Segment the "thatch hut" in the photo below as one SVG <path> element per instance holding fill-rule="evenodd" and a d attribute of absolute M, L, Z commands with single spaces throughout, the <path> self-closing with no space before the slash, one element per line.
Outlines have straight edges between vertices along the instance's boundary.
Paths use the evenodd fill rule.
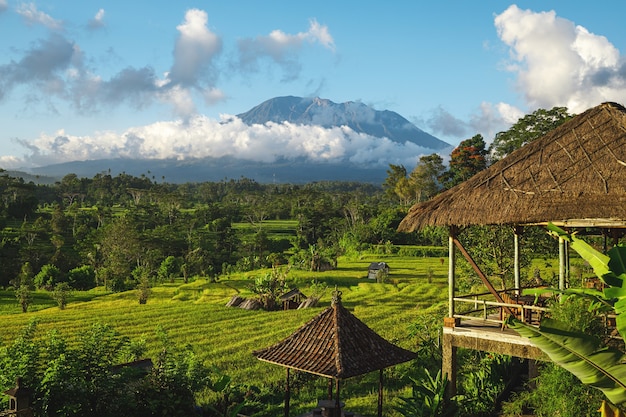
<path fill-rule="evenodd" d="M 616 241 L 623 235 L 626 228 L 626 110 L 621 104 L 603 103 L 569 120 L 542 137 L 526 145 L 464 182 L 436 196 L 432 200 L 414 205 L 400 224 L 398 230 L 409 232 L 431 225 L 449 227 L 449 312 L 445 325 L 453 328 L 458 325 L 454 304 L 460 299 L 455 298 L 455 254 L 458 249 L 472 266 L 496 301 L 505 305 L 510 304 L 497 292 L 457 238 L 460 228 L 473 225 L 509 225 L 515 229 L 515 284 L 519 289 L 519 236 L 525 226 L 546 225 L 550 223 L 567 228 L 593 228 Z M 564 240 L 559 241 L 560 258 L 559 287 L 565 288 L 567 269 L 567 248 Z M 458 345 L 443 347 L 449 352 L 448 362 L 454 360 L 454 346 L 462 346 L 461 341 Z M 444 369 L 452 382 L 455 378 L 454 370 L 444 363 Z M 521 357 L 532 358 L 527 346 L 523 346 Z M 481 342 L 475 337 L 468 345 L 479 346 Z M 444 328 L 444 340 L 454 334 Z"/>
<path fill-rule="evenodd" d="M 412 231 L 428 225 L 447 226 L 490 225 L 544 225 L 549 222 L 566 227 L 585 227 L 624 228 L 626 221 L 626 109 L 617 103 L 603 103 L 571 119 L 539 139 L 527 144 L 468 180 L 426 202 L 414 205 L 398 227 L 402 231 Z"/>
<path fill-rule="evenodd" d="M 378 406 L 378 415 L 382 417 L 382 371 L 386 368 L 415 359 L 416 354 L 395 345 L 385 340 L 347 310 L 341 303 L 341 292 L 336 290 L 331 306 L 302 326 L 285 339 L 267 348 L 252 352 L 260 360 L 287 367 L 287 379 L 285 399 L 285 416 L 289 416 L 289 368 L 328 378 L 335 381 L 335 399 L 332 398 L 332 384 L 329 384 L 329 398 L 325 401 L 337 416 L 341 415 L 340 381 L 375 371 L 380 371 Z"/>

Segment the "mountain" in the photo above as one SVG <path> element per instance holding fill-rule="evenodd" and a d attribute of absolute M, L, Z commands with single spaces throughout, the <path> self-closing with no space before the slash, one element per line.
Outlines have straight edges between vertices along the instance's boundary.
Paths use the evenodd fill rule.
<path fill-rule="evenodd" d="M 264 124 L 269 121 L 279 123 L 287 121 L 294 124 L 317 125 L 327 128 L 339 126 L 347 126 L 358 133 L 362 133 L 379 138 L 386 137 L 396 142 L 412 142 L 419 146 L 435 150 L 442 150 L 450 147 L 449 144 L 423 131 L 396 112 L 385 110 L 379 111 L 359 102 L 335 103 L 329 100 L 317 97 L 311 98 L 306 98 L 291 96 L 271 98 L 248 111 L 237 116 L 248 125 L 257 124 Z"/>
<path fill-rule="evenodd" d="M 82 177 L 92 177 L 99 173 L 109 173 L 114 176 L 122 172 L 134 176 L 146 175 L 158 182 L 164 180 L 173 183 L 219 181 L 244 177 L 263 183 L 304 183 L 316 181 L 353 181 L 381 184 L 386 178 L 389 164 L 395 162 L 389 152 L 390 146 L 383 138 L 397 143 L 396 153 L 402 152 L 407 143 L 416 145 L 426 153 L 448 153 L 452 146 L 421 130 L 397 113 L 390 111 L 378 111 L 358 102 L 336 103 L 322 98 L 305 98 L 289 96 L 270 99 L 237 116 L 247 125 L 264 125 L 270 122 L 279 123 L 288 122 L 293 125 L 313 125 L 328 128 L 347 126 L 356 133 L 367 135 L 366 145 L 354 145 L 352 152 L 361 152 L 356 159 L 353 154 L 347 154 L 342 159 L 331 162 L 314 162 L 305 156 L 291 157 L 282 156 L 280 146 L 276 151 L 276 159 L 273 163 L 254 161 L 233 156 L 177 159 L 135 159 L 125 158 L 77 161 L 45 166 L 31 169 L 34 175 L 53 177 L 59 179 L 71 172 Z M 306 143 L 310 138 L 305 136 L 296 138 Z M 413 145 L 409 152 L 418 152 Z M 380 146 L 376 143 L 380 137 Z"/>

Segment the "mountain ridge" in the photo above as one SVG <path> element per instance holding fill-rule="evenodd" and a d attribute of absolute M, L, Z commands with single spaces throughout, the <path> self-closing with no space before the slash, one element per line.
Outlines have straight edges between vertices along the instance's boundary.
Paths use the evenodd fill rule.
<path fill-rule="evenodd" d="M 327 128 L 342 126 L 347 126 L 358 133 L 362 133 L 381 138 L 385 137 L 396 142 L 402 143 L 407 141 L 426 148 L 437 150 L 448 148 L 449 144 L 423 131 L 397 113 L 389 110 L 376 110 L 371 107 L 359 102 L 350 101 L 342 103 L 336 103 L 330 100 L 317 97 L 307 98 L 292 96 L 283 96 L 269 99 L 246 112 L 236 115 L 247 124 L 263 124 L 269 121 L 277 123 L 286 122 L 309 125 L 317 125 Z"/>

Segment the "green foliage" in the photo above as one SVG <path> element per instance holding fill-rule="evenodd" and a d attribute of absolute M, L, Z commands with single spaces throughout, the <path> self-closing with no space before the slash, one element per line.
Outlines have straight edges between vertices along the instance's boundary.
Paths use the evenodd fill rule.
<path fill-rule="evenodd" d="M 506 417 L 517 417 L 523 415 L 533 415 L 539 417 L 551 417 L 555 416 L 568 417 L 598 417 L 598 406 L 602 400 L 602 395 L 599 391 L 581 383 L 579 379 L 571 373 L 563 368 L 547 361 L 541 365 L 539 377 L 533 381 L 533 387 L 514 393 L 510 400 L 503 402 L 501 416 Z"/>
<path fill-rule="evenodd" d="M 66 306 L 71 295 L 71 288 L 69 284 L 65 282 L 57 283 L 54 287 L 52 294 L 52 298 L 56 301 L 58 305 L 61 310 L 65 309 Z"/>
<path fill-rule="evenodd" d="M 276 309 L 280 306 L 278 298 L 288 290 L 287 283 L 287 276 L 289 272 L 289 268 L 273 267 L 271 272 L 255 278 L 254 283 L 250 286 L 250 290 L 255 294 L 263 309 L 270 311 Z"/>
<path fill-rule="evenodd" d="M 411 323 L 408 329 L 408 333 L 410 337 L 416 340 L 416 348 L 417 357 L 416 362 L 428 370 L 435 370 L 441 368 L 442 357 L 441 334 L 442 333 L 443 319 L 447 314 L 447 305 L 444 303 L 439 303 L 425 310 L 419 312 L 415 319 Z"/>
<path fill-rule="evenodd" d="M 23 313 L 26 313 L 28 310 L 28 308 L 32 301 L 32 292 L 28 285 L 20 285 L 15 291 L 15 295 L 19 304 L 21 307 Z"/>
<path fill-rule="evenodd" d="M 157 272 L 157 277 L 160 282 L 171 281 L 180 274 L 180 259 L 173 256 L 167 256 L 161 263 Z"/>
<path fill-rule="evenodd" d="M 70 345 L 57 332 L 52 332 L 44 339 L 35 338 L 36 322 L 31 322 L 9 348 L 0 347 L 0 387 L 6 389 L 13 386 L 16 376 L 22 377 L 25 385 L 34 391 L 32 402 L 37 416 L 80 417 L 84 416 L 109 417 L 123 415 L 142 416 L 188 416 L 194 414 L 195 394 L 205 389 L 225 389 L 220 380 L 230 379 L 219 373 L 213 382 L 210 377 L 215 373 L 204 365 L 190 347 L 181 349 L 172 343 L 165 332 L 159 331 L 158 335 L 161 346 L 153 367 L 146 371 L 134 368 L 124 361 L 135 361 L 142 352 L 141 345 L 122 337 L 109 326 L 96 324 L 82 332 L 75 345 Z"/>
<path fill-rule="evenodd" d="M 452 152 L 450 156 L 449 168 L 446 174 L 444 180 L 446 188 L 450 188 L 465 181 L 470 178 L 475 174 L 487 167 L 487 161 L 486 157 L 488 153 L 484 139 L 480 133 L 471 138 L 461 141 L 457 147 Z"/>
<path fill-rule="evenodd" d="M 511 379 L 511 371 L 514 365 L 514 361 L 510 356 L 472 351 L 465 353 L 468 355 L 461 360 L 464 365 L 459 379 L 462 393 L 459 397 L 459 404 L 461 411 L 461 415 L 468 416 L 489 416 L 493 411 L 499 396 L 504 390 L 507 384 Z"/>
<path fill-rule="evenodd" d="M 415 379 L 411 378 L 411 397 L 402 396 L 398 398 L 399 405 L 394 405 L 394 409 L 400 412 L 402 416 L 409 417 L 445 417 L 455 415 L 457 408 L 454 402 L 446 401 L 445 396 L 445 392 L 448 381 L 446 375 L 442 375 L 440 371 L 433 377 L 426 368 L 423 375 L 420 379 Z"/>
<path fill-rule="evenodd" d="M 77 290 L 87 290 L 96 287 L 96 277 L 94 268 L 90 265 L 82 265 L 82 266 L 74 268 L 68 272 L 68 281 L 71 287 Z"/>
<path fill-rule="evenodd" d="M 618 405 L 626 402 L 626 368 L 623 351 L 605 346 L 599 338 L 583 333 L 586 328 L 579 323 L 570 321 L 564 322 L 552 319 L 543 319 L 538 329 L 512 319 L 511 326 L 524 336 L 528 337 L 556 363 L 574 374 L 584 383 L 601 390 L 611 402 Z M 617 330 L 623 335 L 626 322 L 621 314 L 626 304 L 626 292 L 623 288 L 626 276 L 626 248 L 617 246 L 609 251 L 608 256 L 599 252 L 582 240 L 550 224 L 549 230 L 554 234 L 569 241 L 574 250 L 593 267 L 594 271 L 609 287 L 604 289 L 604 303 L 613 304 L 617 315 Z M 597 297 L 601 300 L 601 293 L 595 291 Z"/>
<path fill-rule="evenodd" d="M 61 278 L 61 272 L 59 268 L 52 264 L 47 264 L 42 267 L 40 272 L 34 277 L 34 281 L 35 285 L 39 288 L 44 288 L 49 289 L 53 288 L 56 284 L 60 282 Z"/>
<path fill-rule="evenodd" d="M 567 111 L 566 107 L 555 107 L 550 110 L 543 109 L 539 109 L 532 113 L 521 118 L 507 131 L 496 134 L 490 148 L 490 152 L 494 160 L 498 160 L 503 158 L 515 150 L 532 141 L 546 134 L 558 126 L 572 117 Z"/>

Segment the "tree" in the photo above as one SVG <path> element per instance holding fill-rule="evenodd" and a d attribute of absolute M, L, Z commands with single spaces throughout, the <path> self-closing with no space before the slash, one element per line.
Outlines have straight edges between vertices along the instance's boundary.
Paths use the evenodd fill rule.
<path fill-rule="evenodd" d="M 68 280 L 72 288 L 79 290 L 87 290 L 96 287 L 96 277 L 94 268 L 90 265 L 84 265 L 73 269 L 68 272 Z"/>
<path fill-rule="evenodd" d="M 15 294 L 19 304 L 20 304 L 23 313 L 26 313 L 30 304 L 32 300 L 32 292 L 28 285 L 22 284 L 15 290 Z"/>
<path fill-rule="evenodd" d="M 103 265 L 99 269 L 99 274 L 105 278 L 105 286 L 110 290 L 118 291 L 134 287 L 132 276 L 132 270 L 140 264 L 140 260 L 145 250 L 140 243 L 139 237 L 133 223 L 128 217 L 124 216 L 113 220 L 113 222 L 104 228 L 100 245 L 100 253 L 103 259 Z"/>
<path fill-rule="evenodd" d="M 406 179 L 407 175 L 407 169 L 402 165 L 398 165 L 390 164 L 387 173 L 387 177 L 382 185 L 385 195 L 389 199 L 395 199 L 397 196 L 397 191 L 398 183 Z"/>
<path fill-rule="evenodd" d="M 487 161 L 486 157 L 488 153 L 485 142 L 481 134 L 477 134 L 471 138 L 462 141 L 452 152 L 450 156 L 449 168 L 444 180 L 446 188 L 450 188 L 472 177 L 473 175 L 487 167 Z"/>
<path fill-rule="evenodd" d="M 555 107 L 550 110 L 539 109 L 529 115 L 527 115 L 520 119 L 508 131 L 497 133 L 490 148 L 491 157 L 496 161 L 505 157 L 513 151 L 534 140 L 544 135 L 572 117 L 567 111 L 567 107 Z"/>
<path fill-rule="evenodd" d="M 157 277 L 160 282 L 173 281 L 175 277 L 179 275 L 180 271 L 180 259 L 173 256 L 167 256 L 161 263 L 157 272 Z"/>
<path fill-rule="evenodd" d="M 71 289 L 68 283 L 64 282 L 55 284 L 52 296 L 57 303 L 60 309 L 64 310 L 66 306 L 71 295 Z"/>
<path fill-rule="evenodd" d="M 409 186 L 414 196 L 414 202 L 424 201 L 434 196 L 441 190 L 442 186 L 441 180 L 443 175 L 446 170 L 444 166 L 442 157 L 435 153 L 420 157 L 419 162 L 409 176 Z"/>
<path fill-rule="evenodd" d="M 61 271 L 55 265 L 47 264 L 42 267 L 40 271 L 34 278 L 34 282 L 37 288 L 45 288 L 50 289 L 54 287 L 61 279 Z"/>

